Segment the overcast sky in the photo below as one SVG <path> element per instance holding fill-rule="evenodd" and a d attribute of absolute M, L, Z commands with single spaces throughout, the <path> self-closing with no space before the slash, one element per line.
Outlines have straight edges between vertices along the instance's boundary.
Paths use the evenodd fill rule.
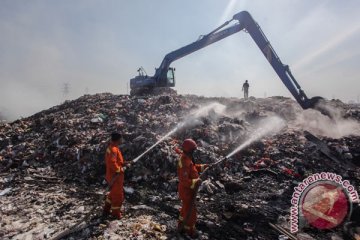
<path fill-rule="evenodd" d="M 26 116 L 60 103 L 64 100 L 63 91 L 64 82 L 69 84 L 69 92 L 66 98 L 73 99 L 87 93 L 111 92 L 115 94 L 126 93 L 128 80 L 137 74 L 136 69 L 142 65 L 150 76 L 154 73 L 154 68 L 159 66 L 165 54 L 194 41 L 201 35 L 208 33 L 238 12 L 248 10 L 259 24 L 283 62 L 289 65 L 295 77 L 309 97 L 320 95 L 327 98 L 339 98 L 344 101 L 357 100 L 360 94 L 360 1 L 356 0 L 218 0 L 130 0 L 105 1 L 85 0 L 40 1 L 16 0 L 0 0 L 0 111 L 6 114 L 12 119 L 22 116 Z M 247 33 L 241 32 L 177 61 L 172 64 L 176 69 L 176 90 L 180 93 L 188 93 L 209 96 L 242 96 L 241 87 L 246 78 L 250 83 L 250 95 L 260 97 L 278 95 L 291 96 L 260 51 Z"/>

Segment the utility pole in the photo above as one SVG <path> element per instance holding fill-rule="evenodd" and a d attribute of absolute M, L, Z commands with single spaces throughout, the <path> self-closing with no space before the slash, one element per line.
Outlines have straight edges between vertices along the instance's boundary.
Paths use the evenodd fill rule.
<path fill-rule="evenodd" d="M 87 86 L 85 89 L 85 93 L 86 95 L 89 94 L 89 88 Z"/>

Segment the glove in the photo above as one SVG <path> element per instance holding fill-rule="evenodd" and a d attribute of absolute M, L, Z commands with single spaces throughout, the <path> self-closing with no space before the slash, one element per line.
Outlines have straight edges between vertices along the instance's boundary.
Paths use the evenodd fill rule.
<path fill-rule="evenodd" d="M 196 182 L 196 187 L 197 187 L 201 186 L 202 182 L 202 181 L 199 177 L 198 180 Z"/>
<path fill-rule="evenodd" d="M 192 189 L 196 188 L 194 187 L 199 187 L 201 185 L 202 181 L 200 178 L 195 178 L 197 179 L 192 179 L 192 183 L 190 187 Z"/>
<path fill-rule="evenodd" d="M 207 168 L 209 167 L 209 164 L 202 164 L 200 165 L 201 167 L 201 172 L 202 172 Z"/>

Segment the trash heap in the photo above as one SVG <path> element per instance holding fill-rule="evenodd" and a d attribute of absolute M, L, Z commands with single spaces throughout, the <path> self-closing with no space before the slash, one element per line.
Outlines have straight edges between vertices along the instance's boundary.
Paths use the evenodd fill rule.
<path fill-rule="evenodd" d="M 268 225 L 272 223 L 288 228 L 290 200 L 294 186 L 309 174 L 325 171 L 330 171 L 340 174 L 358 188 L 360 183 L 359 169 L 360 163 L 360 135 L 355 130 L 338 138 L 329 137 L 323 129 L 324 135 L 319 136 L 333 152 L 339 161 L 335 162 L 322 154 L 318 146 L 304 137 L 305 124 L 303 120 L 319 121 L 311 118 L 313 110 L 304 111 L 292 99 L 281 97 L 259 99 L 251 98 L 246 101 L 234 98 L 208 98 L 189 95 L 154 96 L 141 98 L 105 93 L 84 96 L 20 120 L 0 125 L 0 239 L 47 239 L 77 222 L 94 205 L 101 205 L 102 192 L 105 187 L 103 180 L 104 172 L 104 151 L 107 147 L 109 134 L 116 131 L 122 133 L 124 141 L 120 147 L 126 160 L 133 160 L 175 127 L 179 127 L 176 132 L 145 155 L 126 172 L 126 191 L 125 216 L 122 221 L 104 220 L 95 214 L 82 230 L 67 236 L 72 239 L 172 239 L 176 234 L 176 220 L 180 203 L 177 197 L 177 185 L 176 168 L 179 155 L 176 150 L 184 139 L 191 137 L 199 143 L 199 155 L 197 161 L 212 163 L 223 157 L 249 138 L 259 126 L 259 122 L 270 116 L 276 116 L 285 120 L 287 126 L 279 132 L 263 137 L 210 171 L 201 188 L 198 201 L 199 217 L 199 229 L 202 233 L 201 239 L 288 239 Z M 347 121 L 346 126 L 354 127 L 360 120 L 360 106 L 331 101 L 333 106 L 340 110 L 338 115 Z M 316 239 L 345 238 L 348 233 L 340 228 L 330 232 L 321 232 L 308 227 L 298 235 Z M 341 167 L 342 162 L 352 164 L 355 169 L 350 172 Z"/>

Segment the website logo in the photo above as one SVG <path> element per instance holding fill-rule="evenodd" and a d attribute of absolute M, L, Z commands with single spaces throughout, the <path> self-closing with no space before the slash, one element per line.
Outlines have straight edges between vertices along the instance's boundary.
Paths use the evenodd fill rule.
<path fill-rule="evenodd" d="M 352 186 L 348 180 L 343 180 L 341 176 L 334 173 L 324 172 L 311 175 L 305 179 L 294 188 L 294 190 L 291 201 L 290 216 L 290 231 L 295 234 L 300 229 L 309 225 L 318 229 L 330 229 L 338 226 L 350 218 L 352 210 L 352 204 L 359 201 L 359 197 L 356 189 Z"/>

